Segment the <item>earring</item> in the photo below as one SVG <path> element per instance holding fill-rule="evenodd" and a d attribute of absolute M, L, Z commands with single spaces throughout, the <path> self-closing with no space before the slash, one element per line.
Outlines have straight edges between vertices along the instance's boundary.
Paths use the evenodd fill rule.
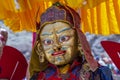
<path fill-rule="evenodd" d="M 39 56 L 39 60 L 42 64 L 44 61 L 44 53 L 40 53 Z"/>
<path fill-rule="evenodd" d="M 37 41 L 36 44 L 36 48 L 38 49 L 35 50 L 39 57 L 40 64 L 41 63 L 42 63 L 46 60 L 43 58 L 45 58 L 43 50 L 40 43 Z"/>

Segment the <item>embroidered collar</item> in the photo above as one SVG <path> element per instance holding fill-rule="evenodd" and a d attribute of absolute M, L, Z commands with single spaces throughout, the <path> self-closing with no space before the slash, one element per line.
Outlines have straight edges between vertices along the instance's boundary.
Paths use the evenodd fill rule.
<path fill-rule="evenodd" d="M 68 72 L 71 72 L 75 67 L 79 66 L 79 68 L 81 64 L 78 60 L 74 60 L 72 64 L 71 64 L 69 69 Z M 54 65 L 49 63 L 48 66 L 49 69 L 52 69 L 58 73 L 60 73 L 60 72 L 57 66 Z"/>

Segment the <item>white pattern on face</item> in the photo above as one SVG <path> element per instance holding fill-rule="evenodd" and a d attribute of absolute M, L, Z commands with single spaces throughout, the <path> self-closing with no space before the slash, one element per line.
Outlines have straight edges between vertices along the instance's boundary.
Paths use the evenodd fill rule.
<path fill-rule="evenodd" d="M 62 65 L 70 62 L 72 59 L 76 54 L 77 49 L 76 45 L 75 34 L 75 30 L 73 30 L 69 24 L 61 22 L 55 22 L 57 23 L 49 24 L 45 25 L 40 34 L 40 39 L 41 37 L 42 44 L 45 54 L 47 60 L 51 63 L 57 65 Z"/>

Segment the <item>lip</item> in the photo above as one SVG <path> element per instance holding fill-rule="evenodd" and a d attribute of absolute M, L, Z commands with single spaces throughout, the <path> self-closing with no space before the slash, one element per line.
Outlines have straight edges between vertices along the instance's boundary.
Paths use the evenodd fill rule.
<path fill-rule="evenodd" d="M 56 56 L 65 54 L 66 53 L 65 49 L 64 51 L 58 51 L 53 53 L 52 56 Z"/>

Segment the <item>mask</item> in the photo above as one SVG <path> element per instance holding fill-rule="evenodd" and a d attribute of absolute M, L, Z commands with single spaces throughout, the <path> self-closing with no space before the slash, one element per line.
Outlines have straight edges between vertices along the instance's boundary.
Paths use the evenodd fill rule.
<path fill-rule="evenodd" d="M 45 25 L 41 31 L 40 36 L 41 42 L 44 50 L 45 58 L 51 63 L 57 65 L 61 65 L 66 64 L 70 62 L 74 59 L 77 54 L 77 48 L 76 44 L 77 44 L 75 32 L 75 30 L 71 28 L 72 27 L 68 24 L 63 22 L 55 22 L 57 23 L 53 23 Z"/>

